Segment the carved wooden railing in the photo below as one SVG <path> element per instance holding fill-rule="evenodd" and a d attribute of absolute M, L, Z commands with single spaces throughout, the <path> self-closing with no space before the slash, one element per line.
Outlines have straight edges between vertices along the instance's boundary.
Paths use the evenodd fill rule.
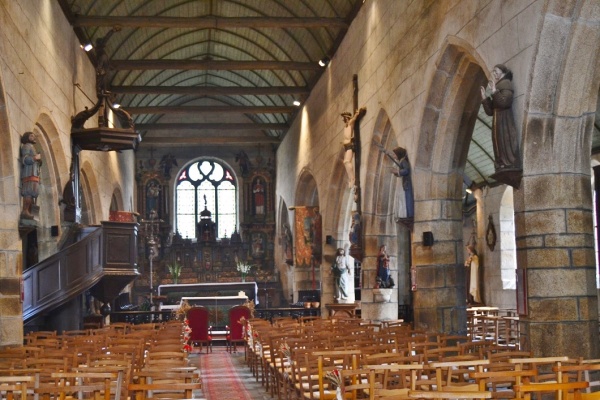
<path fill-rule="evenodd" d="M 50 311 L 67 302 L 89 289 L 96 298 L 106 303 L 115 298 L 121 290 L 137 276 L 137 223 L 102 222 L 102 226 L 94 230 L 82 239 L 30 268 L 23 273 L 23 320 L 27 321 L 34 317 Z"/>

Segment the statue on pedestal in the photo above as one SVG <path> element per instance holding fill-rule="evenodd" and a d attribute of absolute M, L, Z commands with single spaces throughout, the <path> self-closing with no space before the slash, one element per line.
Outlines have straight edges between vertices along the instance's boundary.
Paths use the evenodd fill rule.
<path fill-rule="evenodd" d="M 32 132 L 25 132 L 21 138 L 21 147 L 20 151 L 21 157 L 21 194 L 23 201 L 21 216 L 22 219 L 34 219 L 32 209 L 35 204 L 39 192 L 40 170 L 42 164 L 41 155 L 37 151 L 34 146 L 36 142 L 36 135 Z"/>
<path fill-rule="evenodd" d="M 335 300 L 342 301 L 347 300 L 349 291 L 349 283 L 350 270 L 344 248 L 338 248 L 336 257 L 331 267 L 334 276 L 335 288 Z"/>

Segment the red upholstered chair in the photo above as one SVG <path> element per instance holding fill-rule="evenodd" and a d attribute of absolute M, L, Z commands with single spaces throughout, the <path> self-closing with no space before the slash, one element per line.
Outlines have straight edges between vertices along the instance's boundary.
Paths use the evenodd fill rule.
<path fill-rule="evenodd" d="M 201 351 L 203 343 L 207 348 L 207 353 L 212 351 L 212 341 L 211 330 L 212 328 L 209 324 L 209 311 L 204 307 L 196 306 L 191 308 L 187 312 L 187 317 L 189 325 L 192 331 L 191 332 L 189 342 L 193 346 L 200 344 L 200 349 Z"/>
<path fill-rule="evenodd" d="M 244 335 L 246 324 L 249 319 L 251 314 L 250 310 L 247 306 L 241 305 L 232 307 L 229 311 L 229 329 L 226 336 L 227 344 L 227 351 L 237 351 L 237 343 L 244 343 L 245 339 Z M 242 326 L 239 322 L 242 317 L 244 318 L 246 322 Z"/>

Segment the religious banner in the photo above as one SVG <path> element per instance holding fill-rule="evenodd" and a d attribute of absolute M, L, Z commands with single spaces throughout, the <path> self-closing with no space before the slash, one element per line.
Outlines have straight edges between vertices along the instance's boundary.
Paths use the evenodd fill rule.
<path fill-rule="evenodd" d="M 319 207 L 311 206 L 298 206 L 294 208 L 295 212 L 295 248 L 296 260 L 295 265 L 298 267 L 309 267 L 320 264 L 322 252 L 322 227 L 321 216 L 319 211 Z"/>

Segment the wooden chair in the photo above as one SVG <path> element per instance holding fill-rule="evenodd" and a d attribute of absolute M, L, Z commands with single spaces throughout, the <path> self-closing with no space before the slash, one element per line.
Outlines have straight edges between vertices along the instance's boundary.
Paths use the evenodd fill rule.
<path fill-rule="evenodd" d="M 366 396 L 370 396 L 379 385 L 374 378 L 375 371 L 371 369 L 348 369 L 346 370 L 340 370 L 340 377 L 341 379 L 340 386 L 344 399 L 348 399 L 353 400 L 366 398 Z"/>
<path fill-rule="evenodd" d="M 582 391 L 589 387 L 589 383 L 584 381 L 578 382 L 570 382 L 566 383 L 550 382 L 546 382 L 514 385 L 515 396 L 516 395 L 515 399 L 523 399 L 530 400 L 532 393 L 554 393 L 555 399 L 561 400 L 564 399 L 571 399 L 578 400 L 582 399 Z"/>
<path fill-rule="evenodd" d="M 326 381 L 328 373 L 335 373 L 337 370 L 339 375 L 341 370 L 357 370 L 359 361 L 361 354 L 360 350 L 346 350 L 336 351 L 327 350 L 323 351 L 315 351 L 312 355 L 317 358 L 318 390 L 315 394 L 314 385 L 310 388 L 310 396 L 316 397 L 320 400 L 331 399 L 335 399 L 336 394 L 332 387 L 331 383 Z M 308 381 L 314 381 L 313 376 L 308 376 Z"/>
<path fill-rule="evenodd" d="M 148 398 L 167 398 L 172 399 L 176 398 L 189 399 L 193 398 L 193 391 L 201 389 L 202 385 L 197 374 L 187 369 L 182 369 L 178 371 L 176 370 L 142 371 L 138 372 L 134 383 L 130 384 L 128 387 L 131 399 L 142 400 Z"/>
<path fill-rule="evenodd" d="M 245 344 L 245 339 L 246 324 L 250 317 L 251 313 L 249 308 L 243 305 L 240 305 L 230 308 L 228 312 L 229 318 L 229 330 L 226 337 L 226 348 L 228 352 L 237 352 L 237 344 Z M 241 323 L 240 322 L 243 317 L 245 322 Z"/>
<path fill-rule="evenodd" d="M 483 371 L 483 367 L 489 365 L 489 360 L 471 360 L 467 361 L 434 362 L 430 364 L 430 368 L 435 368 L 436 382 L 436 387 L 437 391 L 467 392 L 472 391 L 474 392 L 479 390 L 479 386 L 476 382 L 465 379 L 465 374 L 468 378 L 468 374 L 473 371 Z"/>
<path fill-rule="evenodd" d="M 596 390 L 600 385 L 600 381 L 596 380 L 592 380 L 592 375 L 594 372 L 597 376 L 600 371 L 600 360 L 579 360 L 578 364 L 574 365 L 558 365 L 553 367 L 553 371 L 557 373 L 557 381 L 560 383 L 574 381 L 583 381 L 588 382 L 589 385 L 581 395 L 582 400 L 600 399 L 600 391 L 590 391 L 593 386 Z"/>
<path fill-rule="evenodd" d="M 110 389 L 110 382 L 113 374 L 109 373 L 105 374 L 95 374 L 93 379 L 89 379 L 84 376 L 76 378 L 79 373 L 62 372 L 52 373 L 51 376 L 54 382 L 40 385 L 34 389 L 34 393 L 43 400 L 51 399 L 62 400 L 74 398 L 82 399 L 111 400 Z"/>
<path fill-rule="evenodd" d="M 514 385 L 518 382 L 528 382 L 535 379 L 537 375 L 537 369 L 529 370 L 511 370 L 501 369 L 499 370 L 476 371 L 469 373 L 470 377 L 476 381 L 479 389 L 479 391 L 489 390 L 492 394 L 492 398 L 497 399 L 515 399 Z"/>
<path fill-rule="evenodd" d="M 110 373 L 118 375 L 111 383 L 111 393 L 114 393 L 115 400 L 119 398 L 127 399 L 127 390 L 128 384 L 132 382 L 132 373 L 133 373 L 131 360 L 123 359 L 96 359 L 98 360 L 91 361 L 86 365 L 73 368 L 73 372 L 104 373 Z"/>
<path fill-rule="evenodd" d="M 7 400 L 27 400 L 28 388 L 34 385 L 34 376 L 0 376 L 0 391 L 3 395 L 2 397 Z"/>
<path fill-rule="evenodd" d="M 202 345 L 206 345 L 207 353 L 212 351 L 212 341 L 211 328 L 209 324 L 209 311 L 204 307 L 197 306 L 189 309 L 187 313 L 187 318 L 189 322 L 189 325 L 192 330 L 190 337 L 190 344 L 193 346 L 200 343 L 200 350 Z"/>
<path fill-rule="evenodd" d="M 424 368 L 423 364 L 371 364 L 362 366 L 374 372 L 368 378 L 374 382 L 370 385 L 369 399 L 380 399 L 393 400 L 408 399 L 409 390 L 416 390 L 418 382 Z"/>
<path fill-rule="evenodd" d="M 556 357 L 544 357 L 522 358 L 512 358 L 508 360 L 508 362 L 515 365 L 515 369 L 518 370 L 537 369 L 538 373 L 536 377 L 536 383 L 550 381 L 557 382 L 557 377 L 556 373 L 552 371 L 553 367 L 561 365 L 565 363 L 576 363 L 576 360 L 572 360 L 565 356 L 558 356 Z M 519 384 L 522 382 L 518 382 L 515 384 Z"/>
<path fill-rule="evenodd" d="M 444 390 L 440 391 L 426 391 L 416 390 L 414 391 L 409 391 L 408 396 L 411 400 L 412 398 L 421 399 L 435 399 L 439 400 L 454 399 L 487 399 L 491 398 L 491 392 L 483 391 L 464 392 L 460 391 L 448 391 Z"/>

